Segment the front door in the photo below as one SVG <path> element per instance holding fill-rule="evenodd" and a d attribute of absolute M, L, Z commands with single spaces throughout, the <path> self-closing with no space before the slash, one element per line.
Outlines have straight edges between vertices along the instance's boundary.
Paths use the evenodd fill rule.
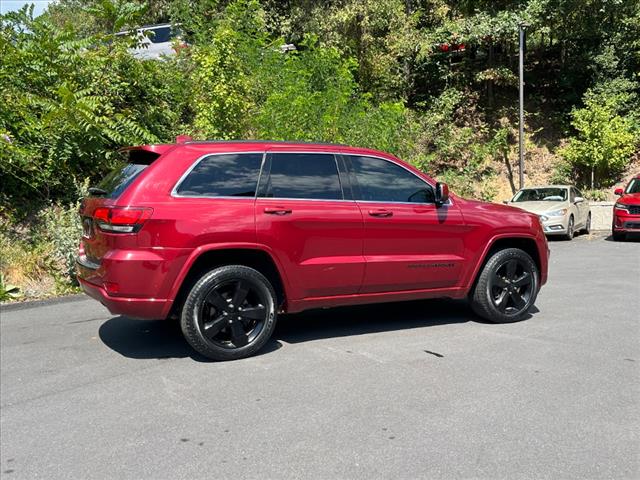
<path fill-rule="evenodd" d="M 314 297 L 353 294 L 359 290 L 364 272 L 363 241 L 363 222 L 360 210 L 353 200 L 344 196 L 335 155 L 326 153 L 269 152 L 267 156 L 260 182 L 258 197 L 255 204 L 257 236 L 259 242 L 270 246 L 286 273 L 291 289 L 289 293 L 292 300 Z"/>
<path fill-rule="evenodd" d="M 366 267 L 361 293 L 389 292 L 394 291 L 445 288 L 455 286 L 464 265 L 464 233 L 466 229 L 462 215 L 458 207 L 452 202 L 442 206 L 435 206 L 433 187 L 412 172 L 389 160 L 374 157 L 358 156 L 345 156 L 353 181 L 354 193 L 363 215 L 364 225 L 364 252 Z"/>

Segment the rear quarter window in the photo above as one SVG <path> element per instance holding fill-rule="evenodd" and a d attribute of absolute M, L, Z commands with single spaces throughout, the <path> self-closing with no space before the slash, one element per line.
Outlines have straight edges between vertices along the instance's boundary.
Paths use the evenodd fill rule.
<path fill-rule="evenodd" d="M 238 154 L 221 154 L 209 155 L 198 162 L 176 188 L 175 193 L 180 196 L 201 197 L 255 197 L 257 184 L 263 157 L 263 153 L 242 153 Z"/>

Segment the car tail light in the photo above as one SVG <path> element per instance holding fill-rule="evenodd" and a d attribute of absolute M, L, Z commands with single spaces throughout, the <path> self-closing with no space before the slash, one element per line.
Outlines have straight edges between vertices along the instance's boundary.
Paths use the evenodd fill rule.
<path fill-rule="evenodd" d="M 93 216 L 98 228 L 103 231 L 113 233 L 134 233 L 140 230 L 145 222 L 152 216 L 153 208 L 123 207 L 99 207 L 94 212 Z"/>

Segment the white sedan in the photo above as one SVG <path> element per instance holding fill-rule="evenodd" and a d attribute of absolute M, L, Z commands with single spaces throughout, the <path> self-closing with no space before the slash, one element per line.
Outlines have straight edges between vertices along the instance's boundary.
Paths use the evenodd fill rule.
<path fill-rule="evenodd" d="M 511 200 L 505 203 L 539 215 L 542 224 L 546 235 L 559 235 L 571 241 L 576 232 L 581 231 L 589 233 L 591 226 L 591 213 L 589 203 L 574 186 L 566 185 L 552 185 L 546 186 L 525 188 L 518 191 Z"/>

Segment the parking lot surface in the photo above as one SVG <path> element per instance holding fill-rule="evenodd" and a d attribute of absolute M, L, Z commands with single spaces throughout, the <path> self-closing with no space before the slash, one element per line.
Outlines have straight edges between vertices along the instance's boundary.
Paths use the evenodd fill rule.
<path fill-rule="evenodd" d="M 640 478 L 640 242 L 614 243 L 600 235 L 580 236 L 572 242 L 552 241 L 549 282 L 541 292 L 531 319 L 516 324 L 496 325 L 479 322 L 463 302 L 430 301 L 317 311 L 281 318 L 274 338 L 259 356 L 229 363 L 210 362 L 194 353 L 181 337 L 177 324 L 159 321 L 137 321 L 109 314 L 99 303 L 80 297 L 59 302 L 3 308 L 0 321 L 1 352 L 0 473 L 3 479 L 142 478 L 156 479 L 227 478 Z"/>

